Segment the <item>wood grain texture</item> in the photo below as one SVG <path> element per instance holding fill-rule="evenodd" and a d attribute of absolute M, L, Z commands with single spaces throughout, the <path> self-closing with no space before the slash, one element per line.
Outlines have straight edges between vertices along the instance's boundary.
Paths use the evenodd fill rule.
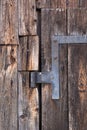
<path fill-rule="evenodd" d="M 42 18 L 41 28 L 42 42 L 42 51 L 41 49 L 42 53 L 42 57 L 43 57 L 42 64 L 43 72 L 45 67 L 48 71 L 49 70 L 51 69 L 51 59 L 50 55 L 51 57 L 51 51 L 50 53 L 51 49 L 51 36 L 54 35 L 65 35 L 66 33 L 66 11 L 64 9 L 60 9 L 54 10 L 56 9 L 52 10 L 54 9 L 50 10 L 52 9 L 43 9 L 42 12 L 41 16 Z M 43 49 L 48 48 L 45 50 Z M 45 54 L 43 54 L 44 51 Z M 49 52 L 48 50 L 49 48 Z"/>
<path fill-rule="evenodd" d="M 87 7 L 87 0 L 80 0 L 80 7 Z"/>
<path fill-rule="evenodd" d="M 13 46 L 7 46 L 9 47 L 4 46 L 0 46 L 0 130 L 17 130 L 17 47 Z"/>
<path fill-rule="evenodd" d="M 57 8 L 66 8 L 67 0 L 57 0 Z"/>
<path fill-rule="evenodd" d="M 85 0 L 66 0 L 67 2 L 67 7 L 74 8 L 83 7 L 87 7 L 87 1 Z"/>
<path fill-rule="evenodd" d="M 73 8 L 77 8 L 81 5 L 78 4 L 80 4 L 79 0 L 67 0 L 67 7 Z"/>
<path fill-rule="evenodd" d="M 87 116 L 86 114 L 87 108 L 86 110 L 87 102 L 86 104 L 87 94 L 86 90 L 87 86 L 87 78 L 86 80 L 87 70 L 86 65 L 87 53 L 86 51 L 87 45 L 83 44 L 84 45 L 69 45 L 68 48 L 68 92 L 69 110 L 69 129 L 72 130 L 83 130 L 87 129 L 87 119 L 86 121 Z M 83 9 L 74 9 L 69 10 L 69 14 L 68 29 L 69 35 L 87 35 L 86 22 L 87 24 L 87 10 L 82 8 Z"/>
<path fill-rule="evenodd" d="M 60 53 L 61 51 L 60 57 L 62 57 L 60 63 L 60 73 L 61 77 L 62 77 L 60 81 L 61 89 L 61 96 L 60 100 L 52 100 L 52 90 L 51 85 L 43 85 L 42 90 L 42 130 L 56 130 L 58 129 L 63 130 L 67 130 L 68 128 L 67 108 L 67 46 L 60 47 Z M 58 9 L 56 10 L 52 10 L 44 9 L 42 10 L 41 19 L 42 17 L 41 30 L 42 46 L 42 50 L 41 50 L 43 54 L 42 55 L 42 71 L 50 71 L 51 69 L 51 36 L 56 34 L 57 35 L 62 35 L 66 34 L 66 12 L 67 11 Z"/>
<path fill-rule="evenodd" d="M 87 9 L 83 8 L 78 8 L 76 9 L 68 9 L 68 34 L 71 35 L 87 35 Z"/>
<path fill-rule="evenodd" d="M 66 6 L 66 0 L 36 0 L 37 9 L 38 8 L 50 8 L 48 9 L 55 8 L 53 9 L 60 8 L 65 8 Z"/>
<path fill-rule="evenodd" d="M 29 88 L 29 73 L 27 72 L 19 72 L 18 77 L 18 82 L 19 80 L 18 87 L 19 92 L 18 101 L 18 110 L 19 130 L 39 130 L 39 103 L 38 94 L 38 90 L 37 88 L 33 89 Z"/>
<path fill-rule="evenodd" d="M 37 33 L 37 18 L 36 7 L 35 0 L 18 0 L 18 4 L 19 16 L 19 35 L 21 36 L 23 36 L 26 35 L 24 36 L 29 35 L 36 35 Z"/>
<path fill-rule="evenodd" d="M 17 9 L 17 0 L 0 0 L 0 44 L 18 44 L 18 23 L 17 12 L 18 14 Z"/>
<path fill-rule="evenodd" d="M 18 70 L 23 70 L 21 71 L 25 70 L 29 70 L 31 71 L 34 70 L 38 70 L 39 65 L 38 67 L 39 61 L 39 40 L 38 36 L 27 36 L 23 37 L 20 37 L 19 41 L 18 56 Z"/>
<path fill-rule="evenodd" d="M 69 129 L 72 130 L 86 130 L 87 128 L 87 119 L 86 121 L 87 117 L 87 64 L 86 66 L 87 62 L 87 50 L 86 52 L 87 45 L 71 45 L 73 46 L 69 46 L 68 51 L 68 85 L 69 91 L 68 89 L 69 98 L 68 96 L 69 102 Z"/>
<path fill-rule="evenodd" d="M 50 8 L 50 0 L 36 0 L 36 4 L 37 8 Z"/>

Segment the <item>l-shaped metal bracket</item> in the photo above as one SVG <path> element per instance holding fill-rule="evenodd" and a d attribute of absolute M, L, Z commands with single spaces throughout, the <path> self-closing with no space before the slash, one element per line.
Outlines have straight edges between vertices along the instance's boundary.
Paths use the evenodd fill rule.
<path fill-rule="evenodd" d="M 59 50 L 60 52 L 59 48 L 59 44 L 78 44 L 76 43 L 81 44 L 87 43 L 87 37 L 85 36 L 53 36 L 52 39 L 51 47 L 52 59 L 52 70 L 49 72 L 31 72 L 30 80 L 31 86 L 31 87 L 35 87 L 35 84 L 44 83 L 51 83 L 52 85 L 52 99 L 59 99 L 60 97 L 60 89 L 59 74 Z"/>

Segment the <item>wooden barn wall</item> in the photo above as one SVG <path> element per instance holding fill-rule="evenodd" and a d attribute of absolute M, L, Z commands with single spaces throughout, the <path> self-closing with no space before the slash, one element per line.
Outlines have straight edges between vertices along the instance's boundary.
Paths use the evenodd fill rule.
<path fill-rule="evenodd" d="M 86 130 L 87 128 L 87 93 L 87 68 L 86 64 L 87 58 L 87 53 L 86 49 L 87 45 L 64 45 L 60 46 L 60 84 L 61 88 L 60 90 L 61 94 L 61 98 L 58 100 L 52 100 L 51 96 L 52 94 L 52 89 L 51 85 L 46 84 L 38 86 L 38 88 L 30 89 L 29 75 L 31 71 L 51 71 L 51 36 L 54 35 L 87 35 L 87 0 L 0 0 L 0 130 L 62 130 Z M 41 57 L 39 56 L 41 53 Z"/>

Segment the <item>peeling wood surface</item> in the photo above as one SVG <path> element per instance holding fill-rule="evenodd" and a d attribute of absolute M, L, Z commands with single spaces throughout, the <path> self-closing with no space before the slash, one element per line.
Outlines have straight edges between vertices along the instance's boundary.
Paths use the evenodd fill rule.
<path fill-rule="evenodd" d="M 42 90 L 42 130 L 58 130 L 56 129 L 64 130 L 62 129 L 66 130 L 68 129 L 68 125 L 67 108 L 67 46 L 60 47 L 61 52 L 60 57 L 62 57 L 60 63 L 60 74 L 62 78 L 60 82 L 61 86 L 61 99 L 59 100 L 52 100 L 52 92 L 51 85 L 43 85 Z M 41 16 L 42 18 L 41 32 L 42 36 L 41 35 L 42 41 L 42 50 L 41 50 L 43 54 L 42 55 L 42 71 L 50 71 L 51 69 L 51 36 L 55 34 L 59 35 L 63 35 L 66 34 L 66 11 L 64 10 L 58 9 L 60 10 L 51 10 L 43 9 L 42 12 Z"/>
<path fill-rule="evenodd" d="M 5 45 L 10 44 L 18 44 L 18 20 L 17 15 L 18 11 L 17 10 L 17 0 L 13 1 L 15 0 L 0 0 L 0 44 L 7 44 Z"/>
<path fill-rule="evenodd" d="M 29 88 L 29 72 L 19 72 L 18 75 L 18 83 L 19 81 L 18 86 L 19 93 L 18 98 L 18 110 L 19 126 L 19 130 L 39 130 L 39 109 L 38 90 L 37 88 L 33 89 Z"/>
<path fill-rule="evenodd" d="M 23 36 L 25 37 L 20 37 L 19 40 L 18 55 L 18 70 L 24 71 L 23 70 L 27 71 L 25 70 L 29 71 L 27 70 L 33 71 L 34 70 L 38 70 L 39 65 L 38 67 L 39 61 L 39 40 L 38 36 Z"/>
<path fill-rule="evenodd" d="M 18 5 L 19 15 L 18 13 L 19 17 L 19 36 L 34 35 L 38 34 L 37 33 L 37 18 L 36 7 L 35 0 L 26 0 L 28 1 L 24 0 L 18 0 Z"/>
<path fill-rule="evenodd" d="M 0 46 L 0 130 L 17 130 L 17 47 L 15 46 L 10 46 L 8 47 L 4 46 Z"/>

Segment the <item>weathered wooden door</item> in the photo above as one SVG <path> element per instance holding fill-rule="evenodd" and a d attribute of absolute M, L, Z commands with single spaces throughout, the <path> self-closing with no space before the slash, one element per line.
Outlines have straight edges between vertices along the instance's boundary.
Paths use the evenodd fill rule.
<path fill-rule="evenodd" d="M 49 72 L 52 66 L 51 47 L 51 39 L 53 35 L 60 36 L 87 36 L 87 0 L 0 0 L 0 130 L 87 130 L 87 50 L 87 44 L 78 44 L 76 45 L 72 44 L 60 45 L 60 53 L 59 51 L 60 59 L 59 65 L 60 75 L 60 93 L 61 95 L 59 100 L 52 100 L 52 86 L 49 84 L 41 84 L 36 86 L 36 88 L 31 88 L 29 80 L 30 76 L 30 72 L 34 71 L 45 72 L 45 71 Z"/>

